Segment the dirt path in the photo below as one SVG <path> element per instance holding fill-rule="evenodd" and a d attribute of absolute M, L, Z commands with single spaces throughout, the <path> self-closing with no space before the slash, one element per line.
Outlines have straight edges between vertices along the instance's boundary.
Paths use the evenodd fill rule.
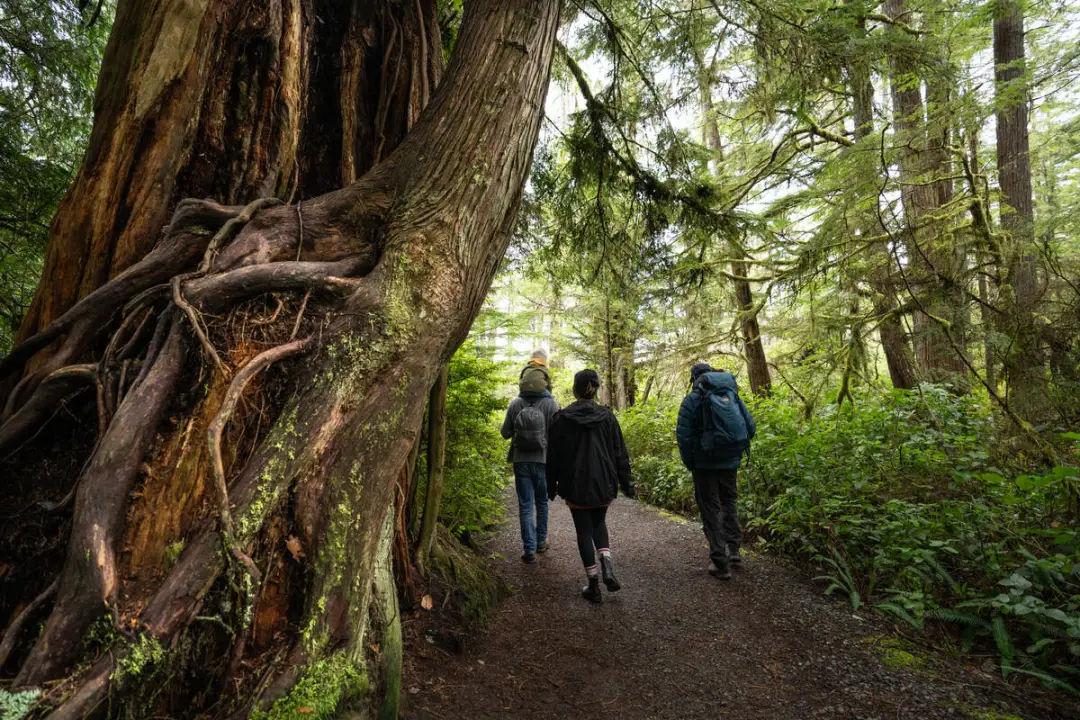
<path fill-rule="evenodd" d="M 1004 693 L 1028 694 L 995 687 L 986 671 L 962 667 L 957 660 L 916 656 L 902 649 L 877 618 L 861 612 L 856 618 L 844 604 L 825 598 L 791 569 L 766 556 L 753 554 L 731 582 L 723 583 L 706 574 L 707 555 L 699 528 L 621 498 L 609 513 L 613 558 L 623 589 L 597 607 L 578 597 L 583 578 L 568 510 L 559 500 L 551 509 L 551 550 L 534 566 L 521 564 L 515 507 L 494 545 L 499 570 L 518 591 L 499 607 L 489 629 L 457 657 L 430 646 L 416 649 L 406 667 L 403 716 L 410 719 L 447 718 L 569 718 L 573 717 L 802 719 L 807 718 L 971 718 L 987 719 L 1068 717 L 1068 710 L 1016 706 Z"/>

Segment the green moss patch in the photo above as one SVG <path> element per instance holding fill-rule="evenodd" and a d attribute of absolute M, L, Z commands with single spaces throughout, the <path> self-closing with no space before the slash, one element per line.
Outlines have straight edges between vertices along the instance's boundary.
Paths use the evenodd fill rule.
<path fill-rule="evenodd" d="M 269 711 L 256 710 L 250 715 L 251 720 L 295 720 L 302 717 L 308 720 L 320 720 L 333 717 L 343 704 L 365 693 L 368 689 L 368 680 L 363 670 L 347 657 L 346 652 L 337 652 L 329 657 L 315 662 L 308 666 L 302 678 L 289 694 L 275 702 Z"/>

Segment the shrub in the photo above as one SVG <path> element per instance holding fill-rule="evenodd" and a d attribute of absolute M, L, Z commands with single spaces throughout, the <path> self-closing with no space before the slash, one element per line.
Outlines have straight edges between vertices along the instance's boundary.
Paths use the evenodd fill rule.
<path fill-rule="evenodd" d="M 696 511 L 693 482 L 690 474 L 682 464 L 678 455 L 674 432 L 678 406 L 648 405 L 630 407 L 620 414 L 619 420 L 631 459 L 632 468 L 640 499 L 644 502 L 682 513 L 692 513 Z"/>
<path fill-rule="evenodd" d="M 509 467 L 506 462 L 506 443 L 498 432 L 508 399 L 501 396 L 509 383 L 500 366 L 478 355 L 471 340 L 463 344 L 451 359 L 448 378 L 446 468 L 443 494 L 440 509 L 440 519 L 455 535 L 465 538 L 490 526 L 500 517 L 502 509 L 500 494 L 509 481 Z"/>
<path fill-rule="evenodd" d="M 824 566 L 830 592 L 841 591 L 857 606 L 865 602 L 919 629 L 929 619 L 956 624 L 967 646 L 981 638 L 998 647 L 1004 675 L 1014 671 L 1036 675 L 1055 686 L 1080 673 L 1080 553 L 1073 502 L 1079 469 L 1069 466 L 1034 471 L 1021 455 L 1003 450 L 990 411 L 973 396 L 957 397 L 936 386 L 924 386 L 921 392 L 860 392 L 854 406 L 824 408 L 808 420 L 782 395 L 752 403 L 759 424 L 751 465 L 744 477 L 750 491 L 742 498 L 749 528 L 760 534 L 763 547 Z"/>

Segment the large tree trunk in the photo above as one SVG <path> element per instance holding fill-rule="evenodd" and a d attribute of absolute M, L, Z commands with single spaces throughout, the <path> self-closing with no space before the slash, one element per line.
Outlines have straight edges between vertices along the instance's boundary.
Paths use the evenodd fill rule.
<path fill-rule="evenodd" d="M 896 293 L 897 288 L 887 241 L 874 244 L 869 253 L 874 263 L 870 281 L 874 291 L 873 308 L 878 318 L 879 340 L 882 346 L 893 387 L 900 389 L 913 389 L 917 381 L 914 358 L 897 309 Z M 850 63 L 848 69 L 853 100 L 854 135 L 856 142 L 865 142 L 875 134 L 873 111 L 873 88 L 869 64 L 857 58 Z M 860 233 L 869 236 L 876 234 L 876 219 L 868 217 L 860 228 Z M 859 35 L 865 35 L 865 19 L 859 18 Z M 877 171 L 877 162 L 872 164 Z"/>
<path fill-rule="evenodd" d="M 743 279 L 749 276 L 749 268 L 746 262 L 736 261 L 731 264 L 737 300 L 739 307 L 739 321 L 751 390 L 754 395 L 768 395 L 771 391 L 771 380 L 766 357 L 762 341 L 757 311 L 754 302 L 750 281 Z"/>
<path fill-rule="evenodd" d="M 920 307 L 914 318 L 914 334 L 916 359 L 925 377 L 935 382 L 950 381 L 966 385 L 966 367 L 949 342 L 940 320 L 948 322 L 954 315 L 953 299 L 946 279 L 955 277 L 953 248 L 942 246 L 943 239 L 937 237 L 939 224 L 930 219 L 941 206 L 945 187 L 940 178 L 941 152 L 934 152 L 927 128 L 926 110 L 921 93 L 920 67 L 900 45 L 890 53 L 890 87 L 893 106 L 895 133 L 901 179 L 901 197 L 904 210 L 908 284 Z M 911 24 L 906 0 L 886 0 L 883 6 L 886 15 L 899 22 Z"/>
<path fill-rule="evenodd" d="M 438 82 L 443 64 L 434 2 L 331 3 L 326 0 L 276 0 L 263 6 L 232 0 L 175 0 L 155 4 L 120 2 L 97 90 L 94 128 L 82 168 L 53 221 L 42 282 L 20 330 L 20 341 L 39 331 L 82 298 L 145 256 L 156 243 L 177 199 L 211 197 L 224 204 L 241 204 L 262 196 L 309 198 L 352 182 L 401 141 Z"/>
<path fill-rule="evenodd" d="M 1004 371 L 1008 386 L 1008 402 L 1023 417 L 1034 419 L 1047 404 L 1045 364 L 1035 323 L 1035 309 L 1039 299 L 1034 240 L 1034 221 L 1028 122 L 1029 93 L 1026 79 L 1024 21 L 1021 5 L 1013 0 L 999 0 L 994 7 L 994 42 L 997 160 L 999 182 L 1003 197 L 1001 224 L 1008 234 L 1010 246 L 1007 256 L 1006 287 L 1001 288 L 1009 319 L 1003 331 L 1015 338 L 1015 348 L 1004 357 Z"/>
<path fill-rule="evenodd" d="M 83 636 L 104 614 L 125 633 L 68 683 L 54 687 L 57 719 L 105 711 L 104 697 L 130 698 L 154 678 L 143 666 L 168 666 L 173 682 L 224 683 L 260 707 L 288 707 L 290 688 L 320 684 L 319 701 L 333 706 L 364 689 L 388 696 L 383 711 L 396 711 L 396 614 L 390 563 L 394 493 L 419 427 L 428 390 L 475 317 L 510 236 L 540 123 L 558 14 L 558 0 L 471 0 L 450 66 L 436 91 L 441 52 L 433 2 L 253 4 L 206 0 L 176 0 L 156 5 L 122 1 L 102 75 L 93 143 L 77 182 L 56 218 L 44 283 L 22 343 L 0 366 L 7 378 L 29 369 L 10 398 L 0 434 L 0 457 L 19 445 L 78 381 L 97 385 L 102 434 L 78 482 L 67 554 L 44 630 L 22 660 L 17 682 L 25 687 L 64 677 L 80 658 Z M 174 198 L 194 192 L 233 203 L 296 191 L 303 204 L 234 206 L 184 200 L 159 239 Z M 174 715 L 193 716 L 201 710 L 191 687 L 168 693 Z M 147 538 L 160 556 L 167 545 L 184 548 L 172 564 L 151 566 Z M 252 641 L 269 617 L 285 622 L 260 648 Z M 284 372 L 267 367 L 299 354 Z M 228 663 L 199 663 L 198 652 Z M 217 702 L 213 714 L 227 713 L 229 702 Z M 228 631 L 196 618 L 216 617 Z"/>

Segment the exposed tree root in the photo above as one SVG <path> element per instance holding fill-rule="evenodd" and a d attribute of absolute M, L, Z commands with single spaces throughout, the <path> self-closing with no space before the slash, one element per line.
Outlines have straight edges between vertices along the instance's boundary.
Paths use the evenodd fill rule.
<path fill-rule="evenodd" d="M 203 255 L 210 240 L 205 231 L 206 226 L 217 228 L 242 210 L 219 205 L 210 201 L 184 200 L 179 203 L 165 238 L 143 259 L 87 296 L 41 331 L 16 347 L 0 363 L 0 380 L 20 371 L 35 354 L 63 336 L 63 341 L 56 353 L 34 372 L 24 378 L 22 390 L 9 396 L 7 416 L 19 407 L 28 390 L 35 388 L 42 378 L 85 352 L 120 308 L 145 291 L 163 284 Z"/>
<path fill-rule="evenodd" d="M 272 348 L 258 355 L 241 368 L 231 382 L 220 409 L 207 431 L 211 458 L 219 504 L 219 514 L 224 540 L 232 556 L 243 564 L 257 585 L 261 580 L 261 573 L 250 557 L 241 550 L 236 541 L 233 521 L 231 513 L 221 448 L 223 431 L 234 411 L 248 382 L 261 371 L 273 363 L 304 352 L 314 342 L 312 337 Z"/>
<path fill-rule="evenodd" d="M 65 398 L 87 386 L 96 382 L 97 368 L 96 364 L 78 364 L 56 370 L 44 379 L 30 401 L 0 425 L 0 459 L 5 458 L 13 452 L 25 441 L 41 429 L 43 422 L 55 412 L 56 408 Z"/>
<path fill-rule="evenodd" d="M 158 358 L 143 384 L 126 398 L 99 443 L 93 459 L 79 480 L 72 531 L 55 605 L 44 630 L 16 678 L 18 685 L 36 685 L 61 674 L 74 660 L 84 634 L 105 609 L 105 605 L 114 595 L 118 581 L 116 574 L 116 539 L 121 529 L 129 493 L 179 376 L 183 358 L 184 340 L 175 325 Z"/>
<path fill-rule="evenodd" d="M 33 600 L 29 603 L 9 625 L 0 642 L 0 669 L 5 665 L 14 647 L 18 636 L 27 620 L 33 616 L 37 609 L 54 595 L 59 585 L 59 579 L 56 579 Z"/>
<path fill-rule="evenodd" d="M 181 276 L 175 276 L 170 283 L 173 303 L 184 312 L 189 320 L 193 330 L 207 354 L 212 360 L 219 371 L 224 375 L 228 376 L 228 370 L 207 335 L 200 317 L 196 310 L 185 300 L 181 287 L 181 283 L 185 278 Z"/>

